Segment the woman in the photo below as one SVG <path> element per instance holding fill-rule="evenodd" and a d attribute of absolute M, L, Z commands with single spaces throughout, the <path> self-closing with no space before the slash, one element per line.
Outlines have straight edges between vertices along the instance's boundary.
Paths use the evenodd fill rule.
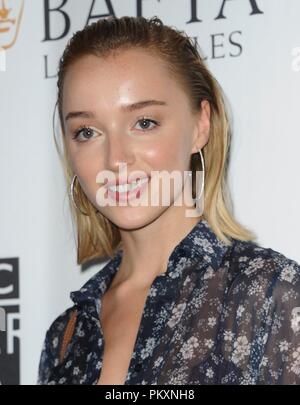
<path fill-rule="evenodd" d="M 151 19 L 127 17 L 101 19 L 75 34 L 68 44 L 60 61 L 58 76 L 58 108 L 64 148 L 63 157 L 72 210 L 78 230 L 78 263 L 109 256 L 111 260 L 78 291 L 70 293 L 74 304 L 54 321 L 47 332 L 40 361 L 38 382 L 44 384 L 300 384 L 300 265 L 280 253 L 257 245 L 254 234 L 233 219 L 226 186 L 229 143 L 229 124 L 221 89 L 206 67 L 196 47 L 185 33 L 164 25 L 156 16 Z M 183 175 L 183 183 L 177 182 L 172 190 L 157 179 L 171 180 L 167 175 L 173 172 Z M 149 202 L 149 194 L 153 196 L 169 194 L 168 204 Z M 136 171 L 139 175 L 140 183 L 130 176 Z M 145 205 L 132 205 L 135 200 L 144 201 Z M 203 173 L 202 181 L 195 175 Z M 109 173 L 105 180 L 102 173 Z"/>

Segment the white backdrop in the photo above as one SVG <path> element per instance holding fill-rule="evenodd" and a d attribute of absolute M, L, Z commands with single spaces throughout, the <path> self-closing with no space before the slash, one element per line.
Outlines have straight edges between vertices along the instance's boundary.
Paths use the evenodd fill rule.
<path fill-rule="evenodd" d="M 46 330 L 57 315 L 70 305 L 69 292 L 77 289 L 102 266 L 93 266 L 83 273 L 76 263 L 75 243 L 67 202 L 62 171 L 53 141 L 52 118 L 56 94 L 56 70 L 59 57 L 72 33 L 84 27 L 90 14 L 98 17 L 90 19 L 89 23 L 112 12 L 118 17 L 125 15 L 136 16 L 140 11 L 145 18 L 157 15 L 164 23 L 184 30 L 191 36 L 196 37 L 210 69 L 223 88 L 230 105 L 234 129 L 230 169 L 230 182 L 236 217 L 244 224 L 256 232 L 262 245 L 279 251 L 299 262 L 300 196 L 299 178 L 300 164 L 299 104 L 300 100 L 300 0 L 159 0 L 108 0 L 25 0 L 23 16 L 19 15 L 23 0 L 6 0 L 11 16 L 20 20 L 15 43 L 5 49 L 10 40 L 2 30 L 0 17 L 0 44 L 5 50 L 0 52 L 0 117 L 1 121 L 0 154 L 1 209 L 0 260 L 0 307 L 4 307 L 8 313 L 7 332 L 0 332 L 0 380 L 3 384 L 17 383 L 20 363 L 20 384 L 35 384 L 40 353 Z M 6 293 L 13 279 L 15 292 Z M 62 6 L 61 11 L 47 12 L 47 6 L 52 9 Z M 64 33 L 66 21 L 70 22 L 69 30 Z M 48 26 L 51 39 L 47 38 L 46 30 Z"/>

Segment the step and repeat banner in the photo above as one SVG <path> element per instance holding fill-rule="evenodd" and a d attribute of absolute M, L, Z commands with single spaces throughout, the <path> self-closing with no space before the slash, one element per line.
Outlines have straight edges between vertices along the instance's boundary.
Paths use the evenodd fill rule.
<path fill-rule="evenodd" d="M 299 237 L 300 221 L 300 158 L 300 121 L 300 0 L 66 0 L 1 0 L 0 6 L 0 225 L 0 384 L 36 384 L 39 358 L 46 330 L 54 319 L 71 304 L 69 292 L 77 289 L 106 263 L 97 263 L 83 268 L 76 264 L 75 231 L 70 218 L 63 174 L 54 143 L 52 120 L 56 95 L 56 76 L 58 61 L 69 38 L 74 32 L 99 19 L 112 15 L 120 17 L 125 15 L 151 17 L 156 15 L 166 24 L 184 30 L 197 41 L 208 66 L 223 88 L 231 112 L 233 132 L 229 178 L 236 218 L 258 234 L 258 242 L 281 252 L 296 261 L 300 261 Z"/>

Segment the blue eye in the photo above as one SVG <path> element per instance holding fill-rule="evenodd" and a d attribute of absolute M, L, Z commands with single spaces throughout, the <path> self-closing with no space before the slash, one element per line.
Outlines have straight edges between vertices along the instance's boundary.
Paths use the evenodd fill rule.
<path fill-rule="evenodd" d="M 84 125 L 80 127 L 75 131 L 73 133 L 72 139 L 73 139 L 77 142 L 83 142 L 87 141 L 92 138 L 96 131 L 90 127 Z M 157 121 L 143 117 L 137 121 L 139 123 L 143 123 L 143 128 L 141 129 L 143 132 L 148 131 L 155 129 L 155 127 L 160 125 Z M 149 127 L 149 123 L 150 123 L 154 124 L 154 127 L 150 128 Z M 81 136 L 81 139 L 78 138 Z"/>
<path fill-rule="evenodd" d="M 138 121 L 138 122 L 149 123 L 149 122 L 153 124 L 155 124 L 155 126 L 158 126 L 159 124 L 157 121 L 143 117 L 139 120 Z M 149 127 L 145 128 L 146 127 L 142 128 L 142 131 L 145 131 L 155 129 L 153 128 L 149 128 L 151 129 L 147 128 Z"/>
<path fill-rule="evenodd" d="M 83 140 L 79 141 L 78 138 L 82 132 L 83 135 L 85 140 L 92 138 L 94 132 L 95 132 L 92 128 L 84 126 L 81 127 L 73 133 L 72 139 L 74 139 L 79 142 L 83 142 L 81 141 Z"/>

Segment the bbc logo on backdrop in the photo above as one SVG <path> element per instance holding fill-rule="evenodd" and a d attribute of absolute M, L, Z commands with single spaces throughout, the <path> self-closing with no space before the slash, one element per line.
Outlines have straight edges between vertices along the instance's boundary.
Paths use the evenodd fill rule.
<path fill-rule="evenodd" d="M 20 312 L 19 279 L 19 258 L 10 258 L 8 259 L 0 259 L 0 385 L 20 385 Z"/>

